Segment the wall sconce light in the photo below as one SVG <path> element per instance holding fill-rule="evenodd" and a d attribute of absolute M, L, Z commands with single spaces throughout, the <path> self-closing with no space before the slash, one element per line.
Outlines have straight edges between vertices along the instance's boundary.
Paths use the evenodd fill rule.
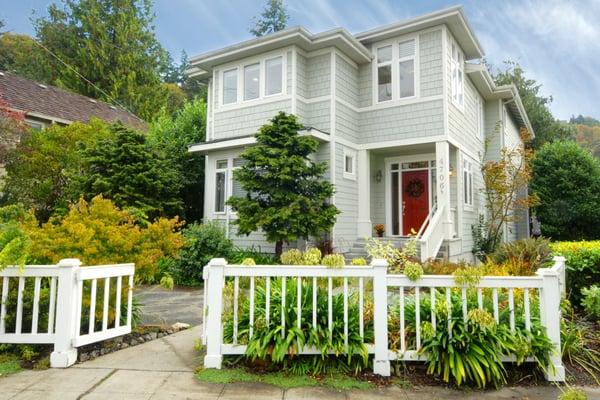
<path fill-rule="evenodd" d="M 451 165 L 449 168 L 449 175 L 450 177 L 454 176 L 454 169 Z"/>
<path fill-rule="evenodd" d="M 374 177 L 376 182 L 379 183 L 381 182 L 382 178 L 382 171 L 380 170 L 378 170 L 375 175 Z"/>

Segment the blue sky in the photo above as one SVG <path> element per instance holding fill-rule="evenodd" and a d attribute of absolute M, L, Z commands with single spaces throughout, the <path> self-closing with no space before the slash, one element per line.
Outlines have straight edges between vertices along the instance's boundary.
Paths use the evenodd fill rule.
<path fill-rule="evenodd" d="M 510 59 L 520 62 L 530 76 L 543 85 L 542 92 L 554 98 L 551 108 L 557 117 L 564 119 L 579 113 L 600 118 L 600 4 L 600 0 L 464 0 L 463 5 L 470 21 L 485 50 L 487 59 L 495 66 L 501 65 L 503 60 Z M 191 56 L 241 41 L 250 37 L 248 32 L 253 16 L 257 15 L 264 5 L 264 0 L 155 0 L 156 29 L 159 40 L 177 59 L 183 48 Z M 399 0 L 286 0 L 291 17 L 290 25 L 302 25 L 315 33 L 341 25 L 354 34 L 384 24 L 458 4 L 450 1 L 436 0 L 403 1 Z M 32 34 L 33 30 L 29 19 L 33 10 L 39 15 L 43 15 L 48 4 L 52 2 L 47 0 L 0 0 L 0 16 L 12 32 Z"/>

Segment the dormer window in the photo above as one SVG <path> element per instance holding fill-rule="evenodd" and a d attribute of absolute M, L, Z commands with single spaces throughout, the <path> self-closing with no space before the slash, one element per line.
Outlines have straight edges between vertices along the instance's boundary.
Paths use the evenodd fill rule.
<path fill-rule="evenodd" d="M 417 43 L 417 39 L 409 39 L 376 48 L 376 62 L 377 102 L 383 102 L 393 100 L 400 100 L 415 97 L 417 92 L 417 72 L 416 67 Z"/>

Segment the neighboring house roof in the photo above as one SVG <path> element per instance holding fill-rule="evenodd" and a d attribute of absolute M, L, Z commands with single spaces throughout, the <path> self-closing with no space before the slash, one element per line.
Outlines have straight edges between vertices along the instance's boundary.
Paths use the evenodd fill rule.
<path fill-rule="evenodd" d="M 39 83 L 10 72 L 0 72 L 0 96 L 8 105 L 12 109 L 26 113 L 26 115 L 40 119 L 52 121 L 59 123 L 68 124 L 76 121 L 87 122 L 94 117 L 110 122 L 120 121 L 125 125 L 138 130 L 144 131 L 148 130 L 148 124 L 137 116 L 116 106 L 56 87 Z"/>

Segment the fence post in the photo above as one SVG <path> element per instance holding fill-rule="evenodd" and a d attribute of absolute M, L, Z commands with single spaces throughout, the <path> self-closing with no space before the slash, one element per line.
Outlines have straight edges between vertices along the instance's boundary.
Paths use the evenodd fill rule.
<path fill-rule="evenodd" d="M 77 350 L 73 345 L 76 334 L 75 330 L 77 325 L 76 321 L 77 315 L 77 280 L 76 282 L 77 271 L 80 267 L 81 263 L 79 259 L 61 259 L 58 264 L 59 269 L 58 274 L 58 287 L 56 305 L 56 315 L 54 349 L 50 357 L 50 363 L 52 368 L 65 368 L 75 363 L 77 359 Z"/>
<path fill-rule="evenodd" d="M 373 364 L 373 373 L 385 376 L 390 376 L 390 366 L 388 344 L 388 338 L 387 319 L 388 315 L 387 290 L 387 270 L 388 264 L 386 260 L 382 259 L 373 259 L 371 265 L 373 268 L 373 286 L 374 308 L 374 330 L 375 352 Z"/>
<path fill-rule="evenodd" d="M 207 267 L 208 271 L 208 279 L 204 289 L 207 293 L 206 301 L 208 302 L 207 307 L 206 335 L 207 351 L 204 360 L 204 368 L 212 368 L 221 369 L 222 357 L 221 347 L 223 334 L 222 327 L 223 288 L 225 283 L 224 272 L 224 268 L 227 264 L 226 260 L 222 258 L 213 258 L 209 263 Z"/>
<path fill-rule="evenodd" d="M 561 382 L 565 380 L 565 370 L 561 360 L 560 327 L 561 316 L 560 307 L 561 296 L 560 289 L 560 272 L 553 268 L 543 268 L 537 270 L 535 274 L 542 278 L 542 286 L 540 296 L 540 315 L 542 325 L 546 327 L 546 332 L 548 337 L 554 345 L 555 349 L 550 359 L 551 365 L 547 366 L 545 373 L 547 381 L 557 381 Z"/>
<path fill-rule="evenodd" d="M 561 256 L 553 256 L 554 264 L 553 269 L 558 271 L 560 290 L 561 294 L 561 298 L 566 298 L 566 262 L 565 257 Z"/>

